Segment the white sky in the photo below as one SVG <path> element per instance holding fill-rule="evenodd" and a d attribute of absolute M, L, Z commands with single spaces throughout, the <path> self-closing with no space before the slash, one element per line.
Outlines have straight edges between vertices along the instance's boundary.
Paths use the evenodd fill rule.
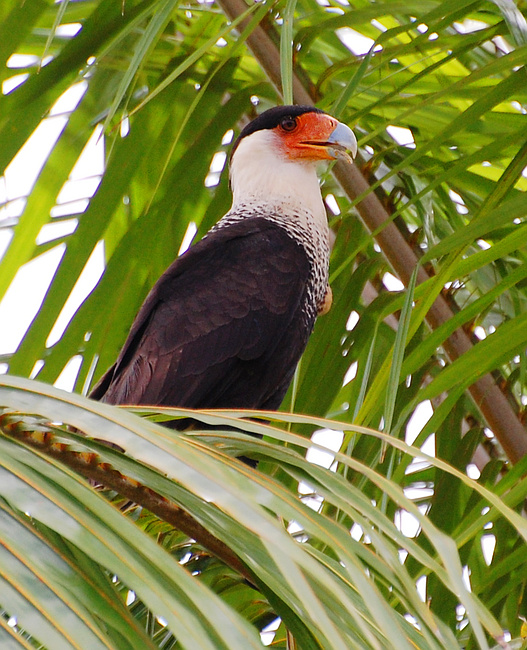
<path fill-rule="evenodd" d="M 87 88 L 87 83 L 81 82 L 71 87 L 58 99 L 47 118 L 43 120 L 7 168 L 4 176 L 0 180 L 0 219 L 0 255 L 4 254 L 12 235 L 9 227 L 23 212 L 26 201 L 50 152 L 56 143 L 67 123 L 69 115 L 77 106 Z M 8 354 L 15 351 L 40 306 L 65 249 L 65 244 L 60 244 L 21 267 L 0 304 L 0 354 Z M 37 237 L 37 243 L 43 243 L 73 232 L 78 224 L 75 215 L 86 209 L 89 199 L 97 189 L 104 167 L 104 140 L 101 136 L 101 126 L 97 126 L 72 170 L 68 180 L 59 193 L 56 206 L 52 211 L 52 218 L 72 215 L 70 219 L 52 221 L 44 226 Z M 101 241 L 92 254 L 48 338 L 48 347 L 59 339 L 72 316 L 98 280 L 104 269 L 104 249 Z M 65 388 L 72 388 L 73 377 L 63 377 L 59 385 Z"/>

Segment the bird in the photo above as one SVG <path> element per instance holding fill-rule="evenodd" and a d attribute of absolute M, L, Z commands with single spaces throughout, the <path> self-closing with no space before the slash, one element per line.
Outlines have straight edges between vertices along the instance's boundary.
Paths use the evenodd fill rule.
<path fill-rule="evenodd" d="M 327 310 L 331 300 L 329 276 L 330 232 L 317 174 L 318 163 L 357 155 L 357 141 L 351 129 L 327 113 L 312 106 L 292 105 L 269 108 L 246 125 L 233 145 L 229 163 L 229 180 L 233 199 L 231 209 L 199 240 L 178 257 L 157 281 L 139 310 L 119 357 L 94 388 L 90 397 L 111 404 L 179 407 L 193 409 L 278 409 L 292 380 L 298 362 L 306 346 L 318 315 Z"/>

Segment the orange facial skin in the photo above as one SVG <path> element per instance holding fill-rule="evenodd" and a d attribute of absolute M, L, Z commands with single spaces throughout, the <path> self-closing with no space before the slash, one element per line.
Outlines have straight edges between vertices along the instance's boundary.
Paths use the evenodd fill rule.
<path fill-rule="evenodd" d="M 334 160 L 337 156 L 337 151 L 346 147 L 336 142 L 329 142 L 330 137 L 340 123 L 335 118 L 323 113 L 308 112 L 293 118 L 285 118 L 274 130 L 281 138 L 283 151 L 288 158 L 296 160 L 303 159 L 315 161 L 320 160 Z"/>

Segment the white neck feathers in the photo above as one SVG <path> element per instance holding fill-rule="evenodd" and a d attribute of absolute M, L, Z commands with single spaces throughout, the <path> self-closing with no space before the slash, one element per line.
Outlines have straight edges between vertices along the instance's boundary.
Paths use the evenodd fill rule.
<path fill-rule="evenodd" d="M 309 212 L 322 230 L 327 229 L 327 219 L 316 172 L 316 164 L 310 161 L 292 161 L 281 151 L 277 136 L 271 130 L 261 130 L 243 138 L 238 145 L 231 162 L 230 175 L 233 197 L 232 211 L 242 204 L 257 203 L 289 205 Z"/>

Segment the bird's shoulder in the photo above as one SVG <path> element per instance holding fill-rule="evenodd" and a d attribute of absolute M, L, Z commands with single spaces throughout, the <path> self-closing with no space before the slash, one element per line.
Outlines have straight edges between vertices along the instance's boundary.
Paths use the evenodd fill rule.
<path fill-rule="evenodd" d="M 303 247 L 282 227 L 265 218 L 250 218 L 214 229 L 173 262 L 157 282 L 144 304 L 141 312 L 148 313 L 159 303 L 169 303 L 175 308 L 183 302 L 188 309 L 194 306 L 199 312 L 201 300 L 210 310 L 219 307 L 220 297 L 224 306 L 246 301 L 250 298 L 266 300 L 285 298 L 298 283 L 305 284 L 310 272 L 310 262 Z"/>
<path fill-rule="evenodd" d="M 160 279 L 161 282 L 190 271 L 198 273 L 205 270 L 203 263 L 222 265 L 235 261 L 243 261 L 249 266 L 276 262 L 287 259 L 299 266 L 307 266 L 308 262 L 304 247 L 281 225 L 269 218 L 261 217 L 253 217 L 235 220 L 231 222 L 227 220 L 223 226 L 222 221 L 174 262 Z"/>

